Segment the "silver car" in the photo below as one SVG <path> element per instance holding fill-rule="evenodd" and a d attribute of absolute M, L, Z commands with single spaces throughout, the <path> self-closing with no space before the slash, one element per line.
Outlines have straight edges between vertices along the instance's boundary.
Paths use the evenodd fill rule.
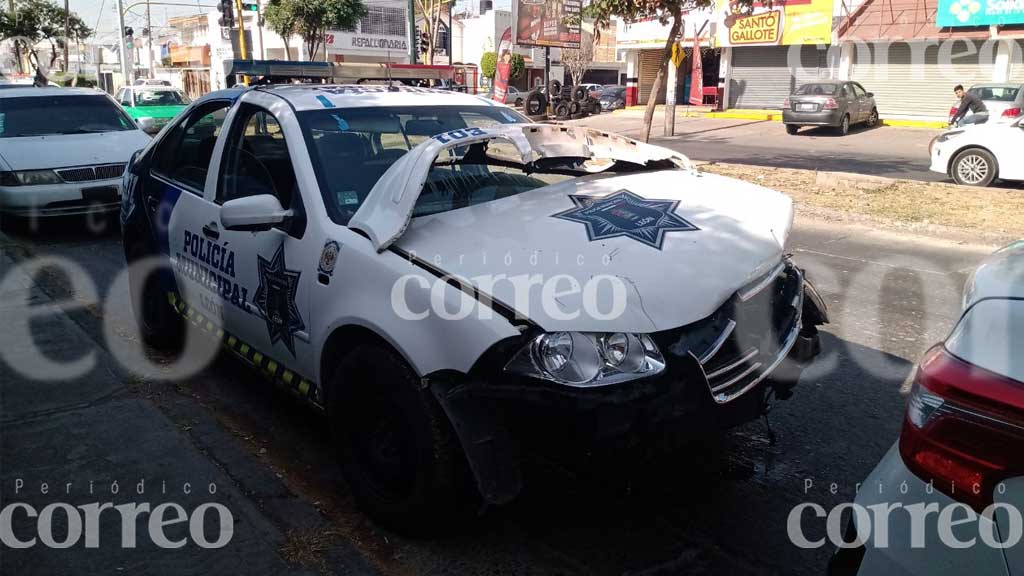
<path fill-rule="evenodd" d="M 873 93 L 867 91 L 857 82 L 822 80 L 801 85 L 783 102 L 783 121 L 789 134 L 796 134 L 801 126 L 826 126 L 836 128 L 839 134 L 846 135 L 852 125 L 862 123 L 871 128 L 878 123 L 879 117 Z"/>
<path fill-rule="evenodd" d="M 934 576 L 977 574 L 1008 576 L 1024 574 L 1024 545 L 1020 545 L 1024 500 L 1024 358 L 1020 353 L 1024 344 L 1024 241 L 1018 241 L 989 256 L 974 272 L 964 290 L 962 312 L 948 339 L 929 350 L 918 364 L 909 396 L 901 436 L 866 480 L 861 483 L 854 505 L 853 524 L 847 527 L 847 546 L 839 549 L 831 562 L 829 576 L 869 576 L 883 574 Z M 926 508 L 933 510 L 925 520 L 913 513 Z"/>

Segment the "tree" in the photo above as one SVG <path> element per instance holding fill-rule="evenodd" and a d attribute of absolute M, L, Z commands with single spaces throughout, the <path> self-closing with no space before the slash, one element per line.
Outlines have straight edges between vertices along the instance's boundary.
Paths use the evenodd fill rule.
<path fill-rule="evenodd" d="M 595 39 L 593 35 L 583 31 L 579 49 L 563 49 L 561 59 L 563 66 L 568 69 L 573 85 L 579 85 L 586 71 L 589 70 L 594 60 L 594 45 Z"/>
<path fill-rule="evenodd" d="M 449 11 L 454 0 L 416 0 L 415 7 L 420 17 L 424 23 L 424 31 L 427 39 L 427 43 L 425 53 L 425 64 L 432 64 L 438 38 L 438 34 L 443 15 L 446 13 L 445 6 Z"/>
<path fill-rule="evenodd" d="M 331 29 L 342 30 L 352 30 L 362 17 L 366 15 L 366 8 L 361 0 L 276 0 L 278 23 L 283 31 L 296 33 L 302 38 L 310 60 L 314 60 L 322 46 L 327 31 Z"/>
<path fill-rule="evenodd" d="M 14 46 L 19 72 L 25 72 L 21 55 L 26 53 L 38 69 L 40 65 L 39 57 L 35 50 L 35 45 L 44 39 L 50 42 L 51 49 L 50 67 L 56 60 L 58 47 L 62 48 L 64 43 L 65 23 L 66 14 L 70 25 L 68 30 L 69 38 L 77 42 L 91 36 L 93 32 L 76 13 L 69 14 L 61 7 L 46 0 L 16 0 L 13 11 L 0 12 L 0 40 L 11 40 Z"/>
<path fill-rule="evenodd" d="M 513 53 L 511 57 L 510 66 L 510 79 L 513 80 L 520 78 L 525 71 L 526 67 L 525 60 L 521 54 Z"/>
<path fill-rule="evenodd" d="M 496 72 L 497 56 L 495 52 L 491 51 L 482 53 L 480 64 L 481 73 L 485 78 L 494 79 Z"/>
<path fill-rule="evenodd" d="M 291 59 L 290 44 L 291 37 L 299 33 L 298 26 L 298 20 L 291 8 L 293 3 L 286 0 L 270 0 L 264 8 L 264 14 L 265 22 L 270 29 L 281 37 L 283 41 L 287 55 L 285 59 Z"/>

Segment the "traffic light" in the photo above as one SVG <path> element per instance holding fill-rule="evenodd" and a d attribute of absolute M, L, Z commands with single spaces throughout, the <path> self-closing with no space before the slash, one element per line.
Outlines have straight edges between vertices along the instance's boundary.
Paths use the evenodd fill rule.
<path fill-rule="evenodd" d="M 259 11 L 259 7 L 258 3 L 242 3 L 242 11 L 250 11 L 255 12 Z"/>
<path fill-rule="evenodd" d="M 125 48 L 129 50 L 133 49 L 134 46 L 133 37 L 134 32 L 132 28 L 126 26 L 123 31 L 124 35 Z"/>
<path fill-rule="evenodd" d="M 222 12 L 222 15 L 218 22 L 221 27 L 229 28 L 233 28 L 235 24 L 234 4 L 234 0 L 222 0 L 217 6 L 218 11 Z"/>

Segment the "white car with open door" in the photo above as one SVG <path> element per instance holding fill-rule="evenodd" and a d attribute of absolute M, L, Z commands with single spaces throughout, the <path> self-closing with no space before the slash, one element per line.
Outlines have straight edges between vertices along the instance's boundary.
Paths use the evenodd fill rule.
<path fill-rule="evenodd" d="M 930 145 L 931 170 L 949 175 L 957 184 L 975 186 L 988 186 L 996 180 L 1024 181 L 1024 164 L 1021 160 L 1021 152 L 1024 148 L 1024 118 L 1019 118 L 1011 123 L 987 123 L 949 130 L 935 138 Z"/>
<path fill-rule="evenodd" d="M 816 326 L 826 321 L 824 305 L 786 254 L 793 213 L 792 200 L 777 192 L 722 176 L 700 174 L 678 153 L 592 129 L 530 124 L 513 109 L 468 95 L 425 89 L 378 86 L 279 86 L 213 93 L 192 104 L 130 165 L 123 216 L 125 253 L 130 264 L 153 256 L 166 272 L 146 277 L 132 271 L 133 302 L 142 334 L 151 343 L 173 347 L 186 329 L 208 333 L 267 376 L 326 413 L 346 478 L 363 509 L 388 526 L 428 530 L 488 503 L 504 503 L 520 492 L 520 450 L 565 448 L 580 454 L 623 438 L 704 438 L 717 427 L 759 417 L 776 397 L 788 397 L 802 369 L 820 350 Z"/>

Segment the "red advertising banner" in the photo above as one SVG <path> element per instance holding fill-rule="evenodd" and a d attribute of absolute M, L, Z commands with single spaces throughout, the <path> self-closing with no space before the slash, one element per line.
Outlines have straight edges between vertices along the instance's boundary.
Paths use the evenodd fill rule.
<path fill-rule="evenodd" d="M 519 45 L 576 49 L 580 48 L 582 13 L 582 0 L 512 0 L 515 35 L 515 44 Z"/>
<path fill-rule="evenodd" d="M 511 54 L 507 51 L 502 55 L 502 59 L 497 63 L 494 84 L 494 90 L 493 99 L 501 103 L 505 103 L 508 89 L 511 66 Z"/>
<path fill-rule="evenodd" d="M 703 105 L 703 80 L 702 57 L 699 41 L 696 34 L 694 36 L 694 45 L 691 58 L 693 63 L 692 68 L 691 82 L 689 100 L 690 105 Z"/>

